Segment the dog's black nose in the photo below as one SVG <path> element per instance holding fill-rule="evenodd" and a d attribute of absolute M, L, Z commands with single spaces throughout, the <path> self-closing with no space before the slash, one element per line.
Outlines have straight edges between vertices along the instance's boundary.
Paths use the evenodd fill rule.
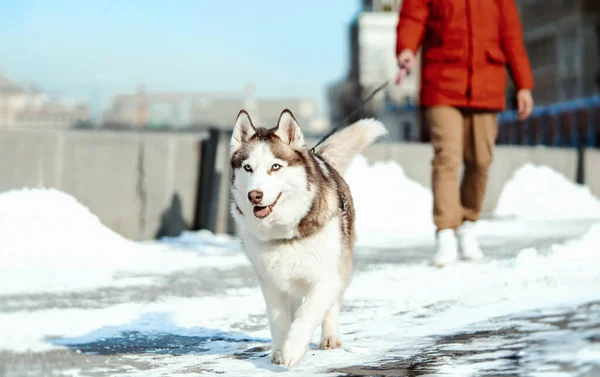
<path fill-rule="evenodd" d="M 263 192 L 258 190 L 253 190 L 248 193 L 248 198 L 253 204 L 257 204 L 260 203 L 263 197 Z"/>

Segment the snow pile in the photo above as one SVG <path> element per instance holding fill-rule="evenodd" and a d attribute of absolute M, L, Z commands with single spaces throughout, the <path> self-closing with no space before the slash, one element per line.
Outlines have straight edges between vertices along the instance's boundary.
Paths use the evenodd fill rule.
<path fill-rule="evenodd" d="M 506 182 L 498 201 L 495 214 L 501 216 L 514 216 L 525 219 L 534 220 L 546 220 L 580 218 L 600 218 L 600 200 L 591 193 L 588 187 L 576 184 L 561 174 L 546 166 L 537 166 L 531 163 L 527 163 L 513 173 L 512 177 Z"/>
<path fill-rule="evenodd" d="M 165 252 L 163 247 L 139 244 L 124 238 L 104 226 L 98 218 L 71 196 L 53 189 L 26 189 L 0 193 L 0 277 L 0 294 L 15 294 L 33 292 L 72 291 L 102 286 L 147 283 L 149 279 L 138 276 L 147 273 L 160 274 L 200 264 L 196 254 L 173 251 Z"/>
<path fill-rule="evenodd" d="M 589 231 L 582 237 L 563 244 L 552 245 L 551 252 L 543 261 L 552 263 L 558 268 L 567 268 L 571 265 L 576 265 L 582 268 L 582 273 L 591 272 L 597 272 L 600 268 L 600 222 L 591 227 Z M 587 265 L 589 262 L 590 266 Z"/>
<path fill-rule="evenodd" d="M 356 226 L 359 245 L 383 247 L 395 246 L 433 238 L 435 227 L 433 223 L 432 210 L 433 199 L 431 190 L 407 177 L 401 166 L 391 161 L 370 163 L 364 156 L 358 155 L 352 163 L 345 177 L 351 189 L 356 209 Z M 546 166 L 538 166 L 528 163 L 513 173 L 512 177 L 504 185 L 494 214 L 500 216 L 510 216 L 532 221 L 570 219 L 600 218 L 600 199 L 594 196 L 587 187 L 576 184 L 561 174 Z"/>
<path fill-rule="evenodd" d="M 356 219 L 357 241 L 359 245 L 379 246 L 383 247 L 425 237 L 432 238 L 434 233 L 434 226 L 432 216 L 432 195 L 431 190 L 408 178 L 401 166 L 394 162 L 376 162 L 370 166 L 365 156 L 359 155 L 353 161 L 345 176 L 353 197 L 356 210 Z"/>
<path fill-rule="evenodd" d="M 432 267 L 425 263 L 418 265 L 391 265 L 356 276 L 348 294 L 355 299 L 371 299 L 380 302 L 386 309 L 379 309 L 379 313 L 383 311 L 394 312 L 394 306 L 403 301 L 406 309 L 427 307 L 437 302 L 454 302 L 447 307 L 464 308 L 474 308 L 479 312 L 497 316 L 493 312 L 501 307 L 509 312 L 519 311 L 567 302 L 572 299 L 597 299 L 600 285 L 600 222 L 592 227 L 583 237 L 561 244 L 555 244 L 547 251 L 530 248 L 521 250 L 516 258 L 477 264 L 471 263 L 459 263 L 440 270 Z M 384 302 L 391 304 L 388 309 Z M 468 323 L 474 319 L 467 318 Z"/>

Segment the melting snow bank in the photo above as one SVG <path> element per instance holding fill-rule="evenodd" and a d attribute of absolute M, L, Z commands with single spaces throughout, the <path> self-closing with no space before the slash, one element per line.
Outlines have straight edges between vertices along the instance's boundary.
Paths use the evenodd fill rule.
<path fill-rule="evenodd" d="M 506 182 L 499 198 L 495 214 L 502 216 L 514 216 L 525 219 L 536 220 L 566 219 L 575 218 L 600 218 L 600 200 L 591 193 L 588 187 L 574 183 L 563 175 L 546 166 L 537 166 L 531 163 L 527 163 L 513 173 L 510 179 Z"/>
<path fill-rule="evenodd" d="M 407 177 L 401 166 L 392 161 L 370 164 L 364 156 L 360 155 L 354 159 L 345 177 L 350 187 L 355 201 L 357 238 L 358 246 L 389 247 L 433 239 L 435 229 L 432 216 L 432 208 L 433 200 L 431 190 Z M 536 221 L 595 218 L 600 218 L 600 200 L 591 193 L 588 187 L 576 184 L 561 174 L 546 166 L 538 166 L 527 163 L 513 173 L 504 186 L 493 214 L 504 217 L 515 217 L 525 220 Z"/>
<path fill-rule="evenodd" d="M 423 186 L 407 177 L 401 166 L 394 162 L 379 162 L 369 165 L 368 161 L 364 156 L 360 155 L 355 158 L 347 172 L 345 178 L 351 190 L 356 208 L 356 221 L 357 243 L 363 245 L 386 247 L 392 245 L 404 244 L 425 238 L 432 238 L 435 230 L 432 217 L 432 194 L 430 189 Z"/>
<path fill-rule="evenodd" d="M 139 244 L 126 239 L 104 226 L 98 218 L 71 196 L 53 189 L 31 189 L 5 192 L 0 195 L 0 283 L 0 294 L 14 294 L 38 292 L 54 292 L 83 290 L 106 286 L 118 286 L 134 284 L 148 284 L 151 280 L 140 275 L 163 274 L 199 265 L 202 261 L 196 253 L 170 250 L 165 246 Z"/>

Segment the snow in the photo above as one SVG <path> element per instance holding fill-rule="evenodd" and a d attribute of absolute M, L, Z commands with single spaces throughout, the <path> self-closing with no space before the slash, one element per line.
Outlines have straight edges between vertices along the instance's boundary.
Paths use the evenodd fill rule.
<path fill-rule="evenodd" d="M 0 349 L 11 349 L 17 351 L 43 351 L 57 348 L 57 345 L 87 343 L 120 336 L 128 332 L 141 332 L 152 335 L 165 334 L 186 336 L 209 337 L 232 331 L 235 324 L 245 319 L 250 314 L 254 313 L 258 315 L 263 309 L 260 292 L 254 289 L 238 289 L 229 291 L 225 297 L 213 296 L 191 299 L 171 297 L 152 303 L 127 303 L 100 309 L 83 309 L 77 308 L 40 310 L 33 312 L 18 312 L 7 314 L 0 313 L 0 333 L 5 334 L 0 340 Z M 65 337 L 63 339 L 48 341 L 44 335 Z M 240 339 L 245 337 L 236 333 L 228 335 L 231 340 Z M 247 310 L 239 312 L 239 305 L 244 305 Z M 268 332 L 261 332 L 268 337 Z"/>
<path fill-rule="evenodd" d="M 515 216 L 522 219 L 539 220 L 565 219 L 576 218 L 600 218 L 600 199 L 594 196 L 587 187 L 573 182 L 562 174 L 553 170 L 549 167 L 526 163 L 514 172 L 511 177 L 505 184 L 499 198 L 495 214 L 501 216 Z"/>
<path fill-rule="evenodd" d="M 432 206 L 433 202 L 431 190 L 408 178 L 401 166 L 394 162 L 389 161 L 370 164 L 364 156 L 359 155 L 353 161 L 344 177 L 349 185 L 355 203 L 356 220 L 357 244 L 382 247 L 407 243 L 425 238 L 432 238 L 435 230 L 432 215 Z"/>
<path fill-rule="evenodd" d="M 0 193 L 0 273 L 4 278 L 0 280 L 0 294 L 18 294 L 38 292 L 61 292 L 91 289 L 101 287 L 152 284 L 156 279 L 147 277 L 210 264 L 224 268 L 245 263 L 239 255 L 240 245 L 236 238 L 204 232 L 185 232 L 181 236 L 152 245 L 135 243 L 120 236 L 103 225 L 97 217 L 70 195 L 53 189 L 24 189 Z M 399 165 L 393 162 L 378 162 L 370 165 L 364 156 L 358 156 L 351 165 L 345 177 L 353 193 L 357 216 L 356 222 L 358 245 L 385 248 L 401 245 L 431 243 L 435 229 L 432 219 L 432 190 L 409 179 Z M 514 173 L 501 194 L 495 214 L 505 216 L 510 215 L 533 221 L 600 216 L 600 201 L 591 194 L 588 188 L 577 185 L 548 168 L 526 164 Z M 199 253 L 211 254 L 212 258 L 198 259 Z"/>
<path fill-rule="evenodd" d="M 328 369 L 414 355 L 433 344 L 433 337 L 488 326 L 493 318 L 535 310 L 547 315 L 560 315 L 561 311 L 600 299 L 600 221 L 581 237 L 548 247 L 529 247 L 514 251 L 511 257 L 498 259 L 491 257 L 479 263 L 461 262 L 443 269 L 430 266 L 424 258 L 416 263 L 379 263 L 358 268 L 345 298 L 340 327 L 344 348 L 331 351 L 311 350 L 290 375 L 323 375 Z M 169 343 L 174 336 L 190 341 L 192 351 L 173 357 L 179 349 L 171 349 L 164 355 L 140 352 L 122 357 L 134 366 L 123 367 L 128 376 L 186 375 L 197 369 L 208 375 L 252 376 L 277 374 L 285 369 L 271 365 L 269 357 L 242 359 L 231 356 L 255 346 L 268 345 L 269 334 L 263 297 L 257 285 L 241 281 L 238 287 L 201 296 L 160 295 L 142 302 L 126 298 L 119 303 L 93 307 L 49 307 L 33 310 L 0 311 L 0 349 L 15 352 L 42 352 L 59 348 L 88 349 L 97 344 L 107 347 Z M 236 267 L 251 269 L 237 238 L 205 232 L 189 232 L 151 244 L 141 244 L 125 239 L 104 226 L 95 215 L 69 195 L 52 189 L 33 189 L 0 193 L 0 295 L 83 292 L 104 287 L 135 286 L 147 287 L 166 283 L 158 277 L 178 278 L 176 272 L 191 269 L 201 275 L 207 268 L 226 270 Z M 429 189 L 407 178 L 400 166 L 392 162 L 370 164 L 360 155 L 345 174 L 356 201 L 358 244 L 357 257 L 382 250 L 373 248 L 410 243 L 430 246 L 434 229 L 431 215 L 432 197 Z M 546 239 L 566 232 L 576 219 L 600 213 L 598 200 L 585 188 L 573 184 L 548 168 L 526 165 L 517 171 L 505 187 L 495 214 L 525 219 L 478 223 L 477 233 L 504 245 L 511 239 Z M 564 334 L 545 331 L 535 336 L 553 339 L 553 344 L 536 344 L 539 348 L 523 355 L 534 373 L 541 373 L 548 360 L 573 361 L 584 368 L 597 361 L 599 346 L 582 344 L 576 352 L 561 348 Z M 474 354 L 468 364 L 454 359 L 441 360 L 438 372 L 459 376 L 506 366 L 502 350 L 496 349 L 497 360 Z M 524 330 L 537 331 L 550 324 L 518 322 Z M 452 350 L 477 344 L 449 344 Z M 495 349 L 495 339 L 487 339 L 486 348 Z M 135 365 L 151 365 L 151 370 L 136 370 Z M 318 344 L 320 332 L 316 332 L 312 342 Z"/>
<path fill-rule="evenodd" d="M 62 292 L 82 290 L 111 286 L 120 286 L 153 283 L 146 275 L 155 276 L 198 266 L 206 261 L 198 258 L 198 254 L 174 250 L 165 246 L 141 244 L 128 240 L 104 226 L 99 219 L 73 197 L 56 189 L 25 189 L 5 192 L 0 195 L 0 278 L 0 294 L 19 294 L 39 292 Z M 205 245 L 199 242 L 198 247 L 207 252 L 217 249 L 212 245 Z"/>
<path fill-rule="evenodd" d="M 226 255 L 237 251 L 241 251 L 241 244 L 238 238 L 225 234 L 214 234 L 207 230 L 202 230 L 198 231 L 185 231 L 177 237 L 163 237 L 160 241 L 166 244 L 184 249 L 193 250 L 200 252 L 206 252 L 206 246 L 212 246 L 212 254 L 222 254 Z"/>
<path fill-rule="evenodd" d="M 522 250 L 517 258 L 505 260 L 490 260 L 481 264 L 462 263 L 440 270 L 425 263 L 401 265 L 395 264 L 379 265 L 357 273 L 346 295 L 344 305 L 353 309 L 342 313 L 341 326 L 345 349 L 331 351 L 310 351 L 291 375 L 315 375 L 327 368 L 380 360 L 388 355 L 390 349 L 417 350 L 428 343 L 427 336 L 448 334 L 469 325 L 506 314 L 530 310 L 575 305 L 597 299 L 600 285 L 600 223 L 581 238 L 551 247 L 549 251 L 528 249 Z M 42 351 L 66 345 L 77 347 L 108 339 L 122 338 L 125 342 L 131 333 L 140 332 L 153 339 L 161 339 L 165 334 L 186 336 L 191 338 L 216 337 L 220 339 L 201 345 L 205 352 L 193 353 L 195 365 L 210 363 L 211 369 L 233 375 L 266 375 L 273 372 L 267 358 L 251 361 L 216 357 L 216 355 L 229 354 L 257 345 L 266 345 L 269 337 L 263 299 L 257 286 L 230 290 L 222 295 L 189 298 L 169 297 L 150 303 L 130 303 L 98 309 L 55 309 L 0 314 L 0 349 Z M 160 375 L 161 368 L 171 366 L 179 370 L 191 359 L 180 357 L 155 359 L 156 374 L 146 371 L 138 375 Z M 580 352 L 581 358 L 593 356 L 598 350 L 591 348 Z M 57 340 L 48 340 L 47 336 L 62 337 Z M 317 343 L 319 331 L 312 340 Z M 142 360 L 150 359 L 141 355 Z"/>
<path fill-rule="evenodd" d="M 432 240 L 435 230 L 432 214 L 433 199 L 431 189 L 420 184 L 407 177 L 402 167 L 393 161 L 377 162 L 370 164 L 364 156 L 359 155 L 354 160 L 345 176 L 354 198 L 357 218 L 356 223 L 358 245 L 366 246 L 383 247 L 421 243 L 425 240 Z M 600 199 L 594 196 L 587 187 L 574 183 L 562 174 L 548 167 L 526 163 L 514 172 L 504 186 L 493 215 L 532 221 L 545 221 L 588 218 L 600 220 Z"/>

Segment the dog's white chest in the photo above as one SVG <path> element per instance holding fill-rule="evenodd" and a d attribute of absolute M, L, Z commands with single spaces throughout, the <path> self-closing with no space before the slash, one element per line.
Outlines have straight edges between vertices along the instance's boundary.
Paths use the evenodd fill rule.
<path fill-rule="evenodd" d="M 324 279 L 333 278 L 332 273 L 338 275 L 341 250 L 341 236 L 339 219 L 335 218 L 317 234 L 307 238 L 279 244 L 261 241 L 249 233 L 244 233 L 244 242 L 246 250 L 259 276 L 271 285 L 276 286 L 279 290 L 292 293 L 306 289 L 316 282 Z"/>

